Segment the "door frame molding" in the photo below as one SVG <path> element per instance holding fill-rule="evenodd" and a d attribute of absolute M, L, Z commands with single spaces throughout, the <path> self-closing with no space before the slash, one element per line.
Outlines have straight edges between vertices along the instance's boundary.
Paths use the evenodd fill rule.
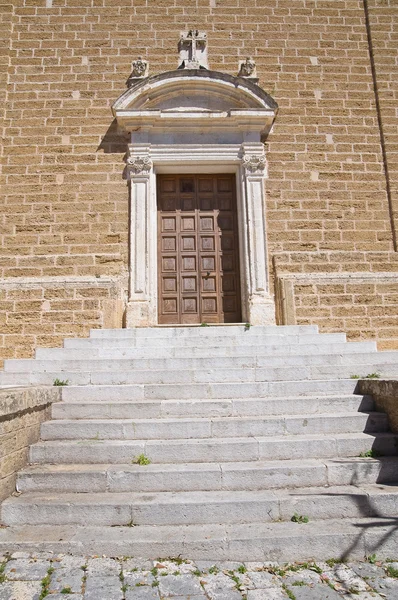
<path fill-rule="evenodd" d="M 171 145 L 166 147 L 146 144 L 130 144 L 129 149 L 131 210 L 130 215 L 130 256 L 129 299 L 126 312 L 126 327 L 145 327 L 158 325 L 157 220 L 157 196 L 156 175 L 162 174 L 205 173 L 234 173 L 236 178 L 236 188 L 242 316 L 243 321 L 254 325 L 275 323 L 274 302 L 269 290 L 269 281 L 265 213 L 265 190 L 266 164 L 263 143 L 229 145 L 219 144 L 196 146 Z"/>

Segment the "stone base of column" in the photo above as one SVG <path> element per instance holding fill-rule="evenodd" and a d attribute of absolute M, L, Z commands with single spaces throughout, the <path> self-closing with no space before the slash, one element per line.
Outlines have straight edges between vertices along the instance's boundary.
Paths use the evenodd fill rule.
<path fill-rule="evenodd" d="M 157 325 L 157 319 L 156 310 L 155 312 L 149 301 L 132 301 L 127 303 L 126 311 L 125 324 L 126 328 L 145 327 L 152 327 Z"/>
<path fill-rule="evenodd" d="M 251 325 L 272 325 L 276 324 L 275 315 L 275 304 L 272 297 L 269 296 L 265 297 L 254 297 L 249 299 L 248 306 L 248 313 L 249 321 Z"/>

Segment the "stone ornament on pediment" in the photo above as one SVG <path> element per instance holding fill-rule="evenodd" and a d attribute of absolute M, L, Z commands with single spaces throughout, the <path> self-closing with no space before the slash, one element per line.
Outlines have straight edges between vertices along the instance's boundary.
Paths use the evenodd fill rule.
<path fill-rule="evenodd" d="M 245 61 L 240 63 L 240 68 L 238 76 L 245 77 L 256 77 L 256 64 L 254 60 L 250 57 L 248 57 Z"/>
<path fill-rule="evenodd" d="M 132 71 L 131 76 L 134 77 L 142 77 L 146 76 L 148 68 L 148 62 L 139 57 L 137 60 L 133 61 L 132 66 Z"/>
<path fill-rule="evenodd" d="M 132 87 L 136 83 L 147 77 L 149 73 L 149 63 L 141 57 L 138 57 L 138 59 L 132 62 L 132 71 L 127 81 L 127 87 Z"/>
<path fill-rule="evenodd" d="M 243 161 L 243 165 L 247 172 L 252 174 L 263 175 L 266 167 L 266 160 L 265 155 L 247 155 L 249 156 L 244 156 Z"/>
<path fill-rule="evenodd" d="M 148 175 L 152 168 L 153 164 L 151 159 L 147 156 L 139 157 L 141 156 L 129 156 L 127 159 L 127 168 L 130 174 L 141 175 Z"/>

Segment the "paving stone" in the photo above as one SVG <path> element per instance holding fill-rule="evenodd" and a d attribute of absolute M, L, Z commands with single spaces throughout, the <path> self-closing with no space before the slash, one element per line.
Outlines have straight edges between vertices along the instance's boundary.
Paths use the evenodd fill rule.
<path fill-rule="evenodd" d="M 60 568 L 65 569 L 73 569 L 77 570 L 78 569 L 82 571 L 82 577 L 84 572 L 81 567 L 87 565 L 87 560 L 84 556 L 79 556 L 63 555 L 53 559 L 52 566 L 56 569 Z"/>
<path fill-rule="evenodd" d="M 325 584 L 313 584 L 313 586 L 288 586 L 288 590 L 289 588 L 295 596 L 297 600 L 340 600 L 342 596 Z M 249 596 L 248 600 L 251 600 Z"/>
<path fill-rule="evenodd" d="M 282 588 L 271 587 L 266 589 L 249 590 L 247 596 L 247 600 L 286 600 L 287 596 L 283 591 Z"/>
<path fill-rule="evenodd" d="M 164 577 L 160 576 L 158 579 L 159 583 L 159 589 L 161 596 L 168 597 L 190 595 L 199 595 L 204 591 L 198 579 L 186 574 L 175 575 L 171 574 Z"/>
<path fill-rule="evenodd" d="M 131 588 L 125 591 L 125 600 L 159 600 L 160 596 L 159 595 L 158 588 L 148 587 L 140 587 L 136 588 Z"/>
<path fill-rule="evenodd" d="M 342 564 L 334 566 L 332 573 L 333 574 L 331 578 L 342 584 L 343 588 L 348 591 L 364 592 L 368 590 L 368 587 L 364 580 L 357 576 L 355 572 L 347 566 Z"/>
<path fill-rule="evenodd" d="M 170 561 L 167 560 L 163 561 L 154 561 L 154 566 L 160 570 L 164 570 L 172 574 L 177 571 L 181 573 L 191 573 L 197 569 L 196 564 L 192 561 L 185 561 L 180 563 L 179 561 Z"/>
<path fill-rule="evenodd" d="M 208 600 L 207 597 L 208 596 L 202 595 L 193 595 L 195 596 L 189 595 L 188 597 L 186 596 L 172 596 L 173 600 Z"/>
<path fill-rule="evenodd" d="M 52 594 L 46 597 L 50 600 L 83 600 L 83 596 L 80 594 L 60 594 L 56 593 L 58 594 Z"/>
<path fill-rule="evenodd" d="M 41 587 L 40 583 L 35 581 L 31 582 L 25 581 L 17 581 L 15 582 L 6 582 L 0 586 L 0 600 L 38 600 L 41 593 Z"/>
<path fill-rule="evenodd" d="M 123 584 L 134 587 L 137 587 L 137 584 L 139 584 L 147 586 L 151 586 L 155 579 L 152 574 L 148 571 L 141 571 L 139 570 L 135 572 L 123 572 L 124 577 Z"/>
<path fill-rule="evenodd" d="M 92 558 L 87 561 L 87 574 L 95 575 L 99 575 L 103 577 L 113 575 L 119 575 L 121 568 L 121 564 L 116 560 L 109 558 Z"/>
<path fill-rule="evenodd" d="M 358 564 L 352 563 L 348 563 L 348 567 L 352 569 L 359 577 L 383 577 L 385 574 L 384 569 L 380 566 L 368 563 L 362 563 Z"/>
<path fill-rule="evenodd" d="M 275 587 L 278 585 L 278 578 L 274 575 L 266 571 L 254 572 L 248 571 L 246 574 L 253 584 L 255 588 L 265 589 Z"/>
<path fill-rule="evenodd" d="M 378 577 L 376 578 L 367 580 L 370 587 L 381 594 L 385 595 L 384 597 L 388 600 L 398 600 L 398 579 L 394 579 L 389 577 Z"/>
<path fill-rule="evenodd" d="M 214 575 L 207 575 L 201 580 L 207 594 L 211 600 L 241 600 L 242 596 L 235 587 L 235 582 L 229 577 L 223 573 L 219 573 Z"/>
<path fill-rule="evenodd" d="M 129 559 L 121 561 L 121 565 L 123 572 L 128 571 L 132 571 L 135 569 L 146 570 L 150 571 L 153 566 L 153 561 L 137 558 L 127 558 Z"/>
<path fill-rule="evenodd" d="M 87 577 L 86 586 L 86 590 L 84 594 L 84 600 L 99 600 L 99 598 L 103 598 L 107 600 L 123 600 L 123 593 L 121 589 L 122 584 L 116 575 L 106 576 L 92 575 Z"/>
<path fill-rule="evenodd" d="M 321 583 L 321 578 L 319 574 L 309 569 L 303 569 L 295 572 L 289 571 L 283 579 L 284 582 L 291 584 L 296 581 L 302 582 L 308 584 Z"/>
<path fill-rule="evenodd" d="M 373 591 L 371 592 L 365 592 L 357 594 L 349 594 L 344 596 L 344 600 L 383 600 L 383 596 L 381 596 L 377 593 Z"/>
<path fill-rule="evenodd" d="M 56 569 L 52 575 L 51 574 L 50 590 L 53 591 L 59 592 L 63 589 L 70 588 L 72 593 L 82 593 L 82 583 L 83 572 L 79 569 L 75 569 L 71 570 L 67 569 Z"/>
<path fill-rule="evenodd" d="M 4 573 L 9 580 L 32 581 L 41 581 L 46 575 L 48 570 L 51 566 L 51 563 L 46 561 L 36 561 L 26 558 L 19 558 L 14 560 L 10 560 L 7 564 L 4 570 Z"/>

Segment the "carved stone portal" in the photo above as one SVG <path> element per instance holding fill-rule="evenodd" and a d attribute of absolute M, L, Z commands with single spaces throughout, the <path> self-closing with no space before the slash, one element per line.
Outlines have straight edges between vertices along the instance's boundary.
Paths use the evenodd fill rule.
<path fill-rule="evenodd" d="M 163 175 L 180 176 L 194 174 L 211 181 L 232 178 L 236 185 L 237 207 L 238 252 L 234 260 L 239 262 L 240 277 L 233 285 L 241 291 L 242 320 L 255 325 L 271 324 L 275 318 L 275 309 L 269 284 L 265 206 L 265 181 L 267 172 L 264 143 L 271 128 L 278 108 L 274 100 L 249 77 L 234 77 L 226 73 L 214 72 L 205 68 L 206 36 L 193 28 L 180 39 L 181 69 L 142 79 L 123 93 L 112 107 L 119 127 L 130 133 L 130 142 L 127 153 L 126 168 L 128 172 L 130 197 L 129 293 L 126 315 L 126 327 L 147 327 L 159 324 L 158 305 L 158 281 L 164 265 L 158 262 L 158 237 L 157 184 Z M 246 62 L 244 72 L 253 74 L 252 65 Z M 169 233 L 173 228 L 172 223 L 164 234 L 170 244 Z M 143 72 L 139 64 L 134 73 Z M 226 191 L 220 190 L 224 199 Z"/>

